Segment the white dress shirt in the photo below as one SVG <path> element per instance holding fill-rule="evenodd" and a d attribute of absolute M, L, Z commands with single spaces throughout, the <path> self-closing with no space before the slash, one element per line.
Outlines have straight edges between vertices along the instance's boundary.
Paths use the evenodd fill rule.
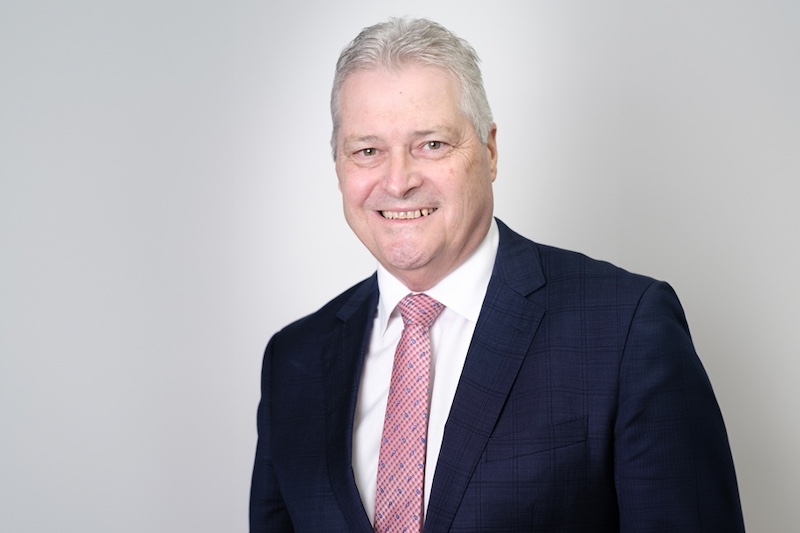
<path fill-rule="evenodd" d="M 431 347 L 431 375 L 432 391 L 430 401 L 424 489 L 424 505 L 427 510 L 430 491 L 446 423 L 491 275 L 498 247 L 499 235 L 496 223 L 493 218 L 488 233 L 474 253 L 463 263 L 425 293 L 446 306 L 430 329 Z M 399 342 L 403 327 L 402 320 L 396 306 L 410 291 L 379 264 L 378 269 L 379 301 L 361 377 L 355 414 L 353 444 L 353 465 L 356 481 L 364 507 L 370 520 L 374 521 L 377 470 L 388 392 L 396 346 Z"/>

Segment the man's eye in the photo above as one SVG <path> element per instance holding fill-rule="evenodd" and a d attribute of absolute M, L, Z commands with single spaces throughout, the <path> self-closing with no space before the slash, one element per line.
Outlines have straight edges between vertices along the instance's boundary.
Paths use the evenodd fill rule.
<path fill-rule="evenodd" d="M 443 144 L 441 141 L 430 141 L 426 142 L 425 147 L 430 150 L 438 150 L 442 148 Z"/>
<path fill-rule="evenodd" d="M 376 149 L 372 148 L 365 148 L 358 151 L 357 154 L 364 156 L 372 156 L 376 155 L 377 151 Z"/>

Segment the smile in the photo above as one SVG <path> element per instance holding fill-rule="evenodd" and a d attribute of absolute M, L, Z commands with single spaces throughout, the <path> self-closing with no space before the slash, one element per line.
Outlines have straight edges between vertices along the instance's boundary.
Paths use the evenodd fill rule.
<path fill-rule="evenodd" d="M 380 211 L 382 216 L 387 219 L 414 219 L 430 215 L 438 209 L 436 208 L 426 208 L 422 209 L 413 211 Z"/>

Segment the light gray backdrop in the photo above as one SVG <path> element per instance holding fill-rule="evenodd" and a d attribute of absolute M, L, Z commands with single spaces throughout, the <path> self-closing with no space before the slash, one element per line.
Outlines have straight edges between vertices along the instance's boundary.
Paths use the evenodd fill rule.
<path fill-rule="evenodd" d="M 573 249 L 670 281 L 679 293 L 727 422 L 749 531 L 784 532 L 796 527 L 800 477 L 798 305 L 800 130 L 800 3 L 791 1 L 553 1 L 472 3 L 456 0 L 367 3 L 350 0 L 290 2 L 145 0 L 137 2 L 2 0 L 0 25 L 0 530 L 11 532 L 244 532 L 262 351 L 271 334 L 373 271 L 373 262 L 344 224 L 329 147 L 328 92 L 337 52 L 364 26 L 396 13 L 433 17 L 469 40 L 483 57 L 486 84 L 499 127 L 500 170 L 496 188 L 498 216 L 534 240 Z"/>

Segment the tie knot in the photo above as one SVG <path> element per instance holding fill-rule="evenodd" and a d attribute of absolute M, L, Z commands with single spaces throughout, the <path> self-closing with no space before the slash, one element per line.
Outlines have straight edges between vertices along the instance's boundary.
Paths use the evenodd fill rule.
<path fill-rule="evenodd" d="M 446 307 L 436 300 L 423 293 L 417 294 L 410 294 L 400 301 L 398 308 L 405 324 L 419 324 L 428 328 L 442 311 Z"/>

